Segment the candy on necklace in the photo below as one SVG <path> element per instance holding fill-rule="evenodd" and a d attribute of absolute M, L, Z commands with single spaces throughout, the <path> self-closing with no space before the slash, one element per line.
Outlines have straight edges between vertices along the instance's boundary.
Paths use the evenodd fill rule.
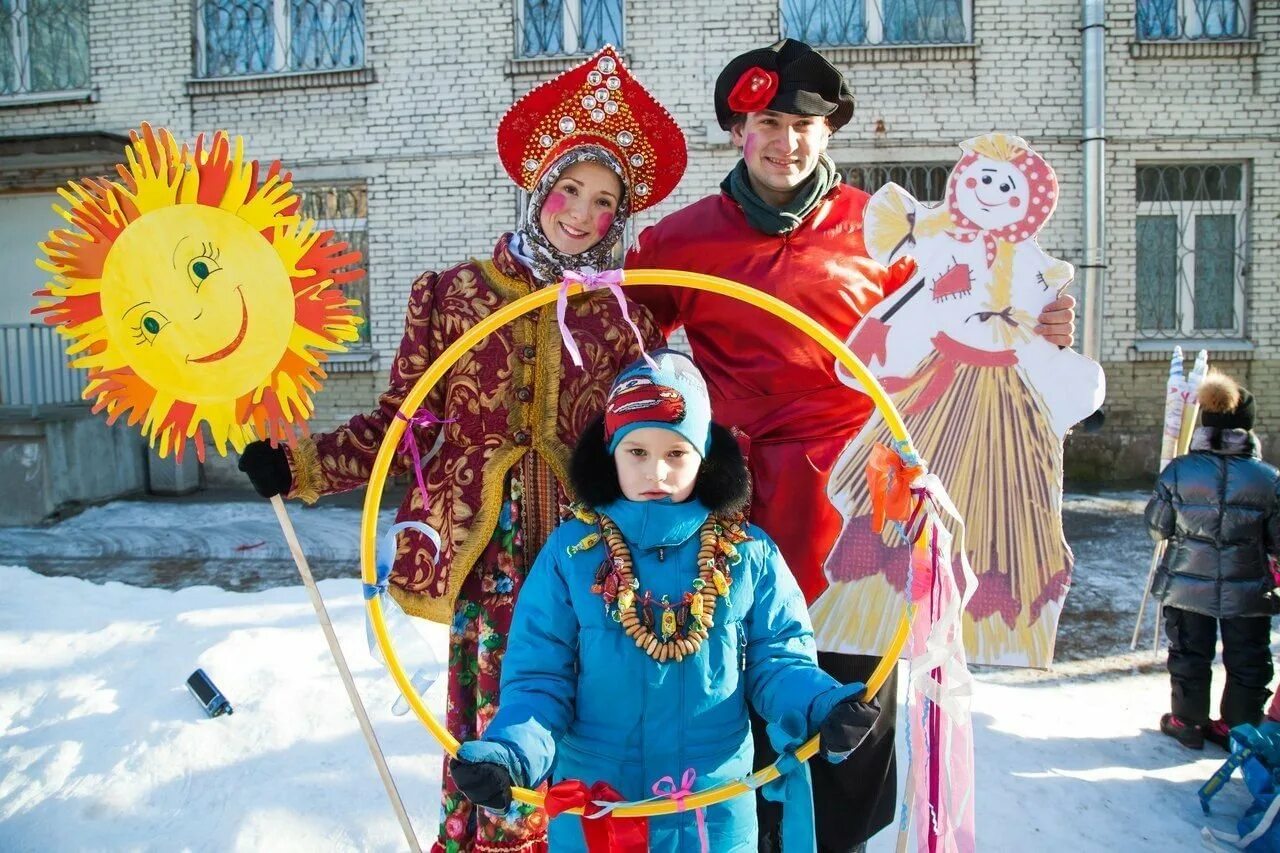
<path fill-rule="evenodd" d="M 568 546 L 567 550 L 568 556 L 572 557 L 581 552 L 589 550 L 597 545 L 601 540 L 601 533 L 594 531 L 587 535 L 575 545 Z"/>

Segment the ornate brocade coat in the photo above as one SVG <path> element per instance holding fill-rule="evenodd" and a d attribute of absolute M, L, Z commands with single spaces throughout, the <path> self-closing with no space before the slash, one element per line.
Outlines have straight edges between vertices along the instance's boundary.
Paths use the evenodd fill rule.
<path fill-rule="evenodd" d="M 612 381 L 621 370 L 640 356 L 639 346 L 610 293 L 597 292 L 570 300 L 566 321 L 583 355 L 584 368 L 574 366 L 563 346 L 553 303 L 510 322 L 463 355 L 425 398 L 424 407 L 439 418 L 456 420 L 450 424 L 414 428 L 424 457 L 444 428 L 444 443 L 423 470 L 431 504 L 426 509 L 416 484 L 405 497 L 396 519 L 424 521 L 441 533 L 442 553 L 433 563 L 431 544 L 415 530 L 400 533 L 390 592 L 408 613 L 448 624 L 460 587 L 494 533 L 510 469 L 532 450 L 542 459 L 567 492 L 570 452 L 584 428 L 602 411 Z M 294 482 L 289 496 L 312 502 L 319 496 L 348 490 L 367 483 L 383 437 L 406 396 L 433 361 L 455 340 L 489 315 L 538 288 L 538 283 L 508 250 L 509 234 L 500 239 L 490 261 L 474 259 L 439 273 L 426 272 L 412 284 L 403 338 L 390 373 L 389 385 L 372 412 L 357 415 L 333 431 L 303 439 L 288 449 Z M 631 302 L 628 307 L 649 349 L 664 341 L 647 312 Z M 392 474 L 409 472 L 412 460 L 403 445 L 394 456 Z"/>

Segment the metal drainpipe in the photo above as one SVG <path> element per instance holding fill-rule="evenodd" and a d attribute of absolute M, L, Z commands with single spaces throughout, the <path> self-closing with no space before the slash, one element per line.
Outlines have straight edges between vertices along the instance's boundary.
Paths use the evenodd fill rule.
<path fill-rule="evenodd" d="M 1102 310 L 1106 263 L 1105 240 L 1105 23 L 1104 0 L 1082 0 L 1082 91 L 1083 219 L 1083 259 L 1082 352 L 1091 359 L 1101 362 Z"/>

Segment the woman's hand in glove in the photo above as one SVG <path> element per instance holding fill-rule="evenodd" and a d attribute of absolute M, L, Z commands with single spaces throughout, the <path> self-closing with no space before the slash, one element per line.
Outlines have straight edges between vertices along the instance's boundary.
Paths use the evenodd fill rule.
<path fill-rule="evenodd" d="M 278 446 L 273 447 L 268 441 L 256 441 L 247 445 L 241 455 L 238 465 L 239 470 L 247 474 L 255 490 L 264 498 L 270 498 L 288 493 L 292 485 L 292 475 L 287 457 L 283 448 Z"/>

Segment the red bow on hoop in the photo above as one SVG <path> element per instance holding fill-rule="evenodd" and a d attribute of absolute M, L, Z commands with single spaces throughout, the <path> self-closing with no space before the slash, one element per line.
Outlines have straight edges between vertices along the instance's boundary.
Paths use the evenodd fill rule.
<path fill-rule="evenodd" d="M 886 521 L 905 522 L 910 518 L 913 506 L 911 483 L 923 472 L 921 467 L 907 464 L 899 454 L 884 444 L 878 443 L 872 449 L 866 468 L 867 481 L 872 504 L 872 530 L 877 533 L 881 532 Z"/>
<path fill-rule="evenodd" d="M 597 782 L 589 787 L 578 779 L 566 779 L 550 787 L 546 793 L 544 806 L 549 817 L 553 818 L 565 811 L 577 807 L 583 808 L 582 826 L 588 853 L 648 853 L 648 823 L 646 818 L 626 818 L 614 817 L 595 802 L 622 802 L 624 797 L 607 783 Z"/>

